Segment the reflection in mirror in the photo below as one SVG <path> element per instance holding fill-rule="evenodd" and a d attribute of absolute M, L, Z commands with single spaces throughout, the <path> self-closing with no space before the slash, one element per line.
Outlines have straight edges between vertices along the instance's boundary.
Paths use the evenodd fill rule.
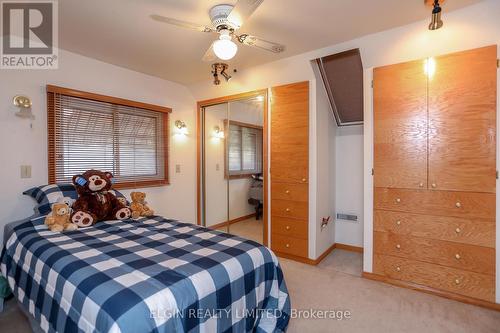
<path fill-rule="evenodd" d="M 201 154 L 202 168 L 202 224 L 208 227 L 230 233 L 262 243 L 263 239 L 263 143 L 264 113 L 265 103 L 264 96 L 256 96 L 248 98 L 204 107 L 201 113 L 201 125 L 202 150 Z"/>
<path fill-rule="evenodd" d="M 228 180 L 229 218 L 231 222 L 229 226 L 229 232 L 236 235 L 262 243 L 263 239 L 263 225 L 262 221 L 263 203 L 263 129 L 264 101 L 262 96 L 252 98 L 229 103 L 230 119 L 226 122 L 227 134 L 227 152 L 226 161 L 227 169 L 226 176 Z"/>

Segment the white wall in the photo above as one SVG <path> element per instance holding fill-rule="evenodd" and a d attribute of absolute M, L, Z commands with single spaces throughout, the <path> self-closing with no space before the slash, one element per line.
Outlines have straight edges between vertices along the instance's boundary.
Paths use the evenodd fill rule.
<path fill-rule="evenodd" d="M 47 130 L 45 85 L 50 84 L 171 107 L 173 111 L 171 117 L 171 133 L 175 133 L 172 125 L 177 118 L 186 122 L 189 129 L 194 133 L 195 101 L 188 89 L 178 84 L 125 69 L 61 50 L 59 51 L 59 70 L 0 70 L 0 143 L 1 168 L 0 179 L 2 186 L 0 193 L 0 243 L 3 239 L 3 226 L 9 222 L 30 216 L 33 212 L 34 200 L 21 194 L 25 190 L 33 186 L 46 184 L 48 180 L 47 161 Z M 191 134 L 185 137 L 172 136 L 170 151 L 170 186 L 147 189 L 147 200 L 157 213 L 195 223 L 195 178 L 195 135 Z M 30 129 L 30 121 L 15 116 L 16 108 L 10 103 L 15 94 L 24 94 L 32 98 L 35 119 Z M 32 165 L 32 179 L 20 179 L 20 165 Z M 181 164 L 181 174 L 174 173 L 175 164 Z"/>
<path fill-rule="evenodd" d="M 335 137 L 338 130 L 330 104 L 324 86 L 317 85 L 316 94 L 316 148 L 316 174 L 317 178 L 316 199 L 316 220 L 321 222 L 323 218 L 331 217 L 327 226 L 321 229 L 321 224 L 313 223 L 314 229 L 310 230 L 310 233 L 314 234 L 316 239 L 315 246 L 315 258 L 323 253 L 335 242 L 336 234 L 335 211 L 337 206 L 335 188 L 337 166 L 335 162 L 336 158 L 336 150 Z M 314 62 L 313 67 L 314 73 L 317 79 L 321 79 L 317 65 Z"/>
<path fill-rule="evenodd" d="M 336 219 L 335 234 L 335 242 L 359 247 L 363 247 L 363 232 L 364 218 L 362 194 L 363 190 L 363 125 L 357 125 L 355 126 L 340 127 L 337 131 L 336 139 L 336 151 L 335 157 L 336 165 L 336 182 L 335 186 L 336 196 L 336 209 L 337 213 L 357 215 L 358 221 L 349 221 Z"/>

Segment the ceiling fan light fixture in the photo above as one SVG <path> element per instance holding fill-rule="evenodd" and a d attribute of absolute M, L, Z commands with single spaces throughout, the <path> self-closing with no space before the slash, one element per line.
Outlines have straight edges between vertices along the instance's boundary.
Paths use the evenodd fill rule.
<path fill-rule="evenodd" d="M 236 55 L 238 48 L 236 44 L 231 40 L 230 34 L 228 30 L 222 30 L 220 33 L 219 40 L 215 41 L 213 45 L 213 49 L 215 54 L 219 59 L 223 60 L 227 60 L 231 59 Z"/>
<path fill-rule="evenodd" d="M 227 83 L 228 82 L 232 79 L 232 76 L 226 73 L 224 69 L 220 74 L 223 76 Z"/>
<path fill-rule="evenodd" d="M 429 30 L 436 30 L 440 29 L 443 25 L 443 20 L 442 22 L 441 16 L 442 10 L 439 4 L 439 0 L 435 0 L 434 2 L 432 14 L 432 19 L 430 24 L 429 25 Z"/>

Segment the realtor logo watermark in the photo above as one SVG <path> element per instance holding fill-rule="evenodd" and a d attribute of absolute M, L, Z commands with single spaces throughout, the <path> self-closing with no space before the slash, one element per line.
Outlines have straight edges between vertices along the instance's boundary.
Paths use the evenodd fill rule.
<path fill-rule="evenodd" d="M 1 43 L 0 64 L 1 69 L 58 69 L 58 30 L 57 1 L 1 1 L 1 19 L 2 39 Z"/>

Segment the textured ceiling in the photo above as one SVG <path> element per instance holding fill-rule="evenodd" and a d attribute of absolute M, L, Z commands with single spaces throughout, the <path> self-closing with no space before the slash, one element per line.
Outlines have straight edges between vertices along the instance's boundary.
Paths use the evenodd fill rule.
<path fill-rule="evenodd" d="M 106 62 L 184 84 L 205 80 L 210 77 L 210 64 L 203 62 L 201 57 L 217 35 L 186 30 L 154 21 L 148 16 L 157 14 L 203 24 L 211 24 L 207 13 L 212 6 L 223 3 L 235 4 L 235 0 L 87 0 L 60 0 L 59 5 L 59 43 L 61 48 Z M 287 48 L 285 52 L 278 55 L 241 45 L 238 54 L 230 63 L 231 67 L 240 69 L 261 64 L 402 25 L 430 17 L 430 9 L 424 5 L 424 0 L 360 0 L 356 1 L 334 0 L 265 0 L 240 31 L 285 44 Z M 446 12 L 479 2 L 481 0 L 454 0 L 445 2 L 443 8 L 446 21 Z"/>

